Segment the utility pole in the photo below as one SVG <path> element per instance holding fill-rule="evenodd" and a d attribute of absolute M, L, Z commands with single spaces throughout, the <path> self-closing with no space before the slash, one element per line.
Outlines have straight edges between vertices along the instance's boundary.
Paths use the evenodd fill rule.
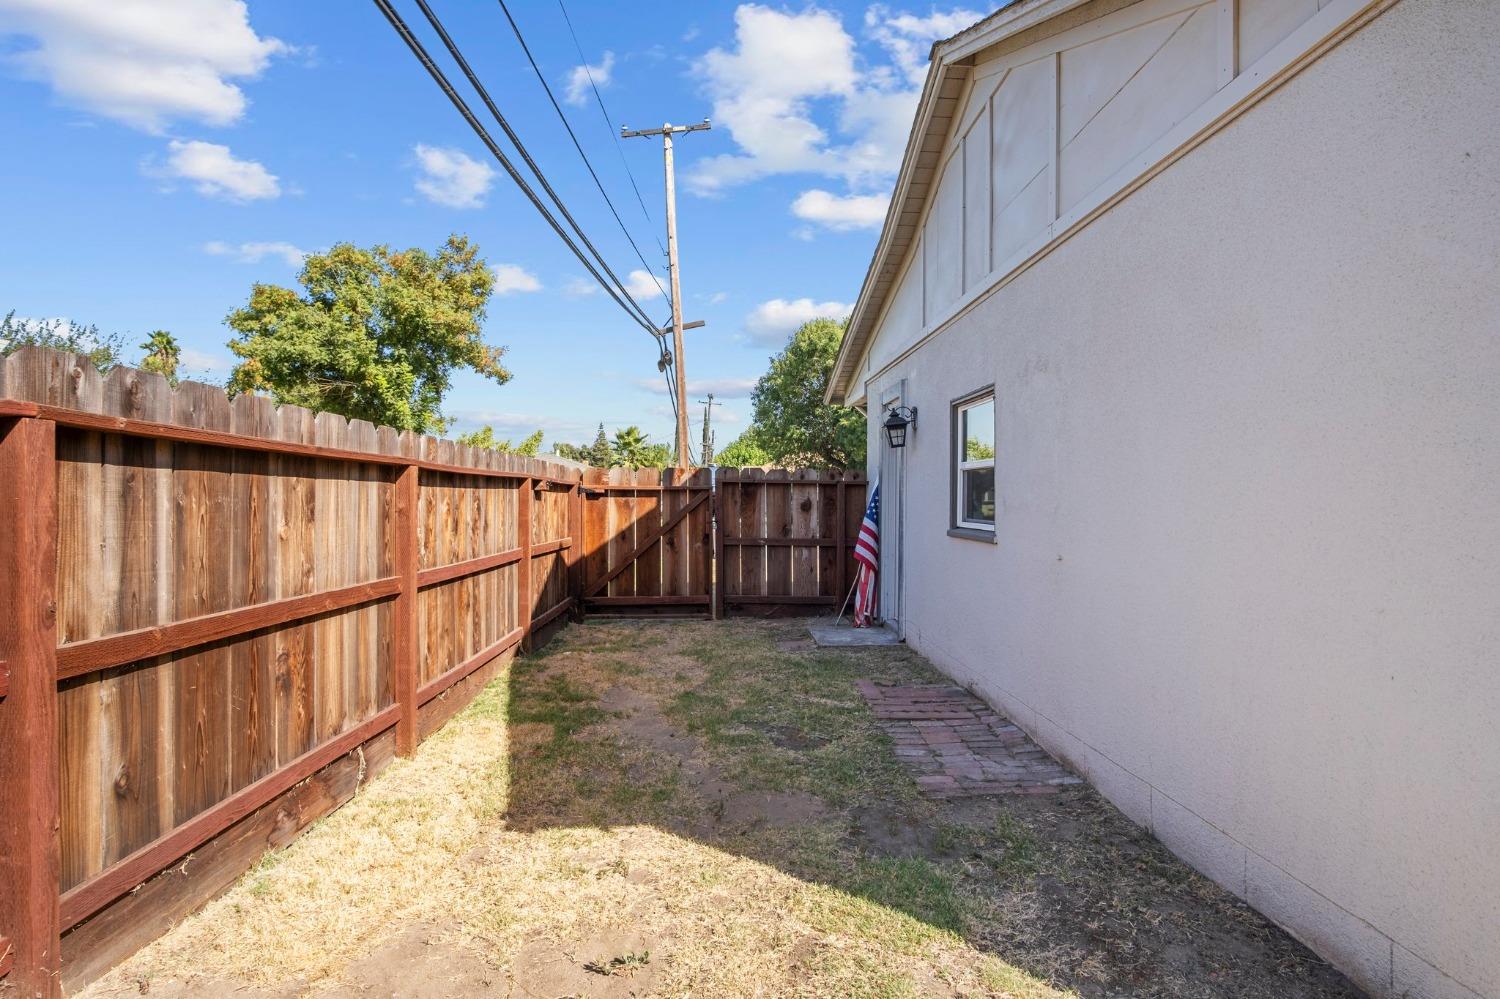
<path fill-rule="evenodd" d="M 714 452 L 714 436 L 711 430 L 711 411 L 715 403 L 713 393 L 708 393 L 708 399 L 698 401 L 704 404 L 704 412 L 701 451 L 703 465 L 711 465 Z"/>
<path fill-rule="evenodd" d="M 675 365 L 677 405 L 677 468 L 687 468 L 689 464 L 688 451 L 688 416 L 686 406 L 686 383 L 676 221 L 673 134 L 711 129 L 710 121 L 706 117 L 701 123 L 687 126 L 675 126 L 668 123 L 656 129 L 631 130 L 622 126 L 621 138 L 662 136 L 663 140 L 666 200 L 667 246 L 672 314 L 673 358 Z"/>

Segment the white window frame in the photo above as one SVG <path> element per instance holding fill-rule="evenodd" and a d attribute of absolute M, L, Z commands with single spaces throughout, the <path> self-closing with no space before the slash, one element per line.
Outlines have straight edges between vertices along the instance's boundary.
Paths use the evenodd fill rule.
<path fill-rule="evenodd" d="M 952 498 L 950 532 L 960 536 L 971 536 L 971 532 L 979 532 L 987 540 L 992 539 L 996 530 L 995 521 L 973 521 L 965 518 L 964 503 L 964 472 L 986 468 L 996 469 L 996 458 L 966 460 L 965 414 L 986 404 L 992 405 L 992 420 L 997 412 L 994 406 L 995 396 L 993 385 L 956 399 L 952 404 L 951 433 L 952 474 L 950 480 Z M 996 479 L 998 516 L 998 473 Z M 992 426 L 992 439 L 998 436 Z"/>

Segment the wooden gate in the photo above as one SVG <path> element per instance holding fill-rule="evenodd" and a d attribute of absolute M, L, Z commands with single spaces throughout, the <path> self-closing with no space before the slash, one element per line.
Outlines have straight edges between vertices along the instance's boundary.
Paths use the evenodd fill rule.
<path fill-rule="evenodd" d="M 586 472 L 583 494 L 583 609 L 587 612 L 711 615 L 712 611 L 712 472 L 708 469 L 689 471 L 614 468 Z"/>
<path fill-rule="evenodd" d="M 853 580 L 852 546 L 861 524 L 867 485 L 863 473 L 749 468 L 720 470 L 718 484 L 718 603 L 725 613 L 769 615 L 837 612 Z"/>
<path fill-rule="evenodd" d="M 586 471 L 583 495 L 582 609 L 591 612 L 710 615 L 743 614 L 769 615 L 837 612 L 853 580 L 852 547 L 864 510 L 866 483 L 862 473 L 750 468 L 718 470 L 716 482 L 707 468 L 689 472 L 619 469 Z"/>

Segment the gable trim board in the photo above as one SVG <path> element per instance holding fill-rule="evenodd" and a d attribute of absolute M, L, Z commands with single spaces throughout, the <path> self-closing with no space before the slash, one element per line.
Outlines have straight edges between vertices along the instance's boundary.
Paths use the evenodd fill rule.
<path fill-rule="evenodd" d="M 1070 29 L 1008 52 L 976 80 L 974 62 L 988 50 L 1021 32 L 1084 6 L 1088 0 L 1038 0 L 1009 7 L 934 49 L 933 60 L 882 232 L 824 395 L 826 403 L 864 405 L 866 382 L 883 374 L 1125 198 L 1389 8 L 1399 0 L 1331 0 L 1246 68 L 1237 68 L 1240 0 L 1139 0 Z M 1063 49 L 1186 12 L 1209 11 L 1216 17 L 1218 91 L 1068 209 L 1060 211 L 1059 199 L 1060 95 L 1051 116 L 1049 188 L 1054 220 L 991 270 L 975 287 L 964 287 L 954 301 L 931 316 L 932 298 L 923 281 L 920 327 L 912 341 L 876 369 L 868 370 L 871 349 L 884 325 L 901 283 L 920 271 L 924 241 L 920 238 L 931 214 L 938 181 L 956 162 L 961 169 L 964 143 L 951 140 L 980 118 L 963 114 L 970 95 L 991 79 L 990 99 L 1016 68 L 1052 57 L 1054 87 L 1061 85 L 1056 66 Z"/>

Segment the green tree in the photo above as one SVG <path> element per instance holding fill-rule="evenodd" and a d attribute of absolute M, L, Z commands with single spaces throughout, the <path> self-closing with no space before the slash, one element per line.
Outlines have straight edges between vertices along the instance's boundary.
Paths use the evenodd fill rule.
<path fill-rule="evenodd" d="M 161 375 L 174 387 L 179 383 L 178 372 L 181 350 L 176 338 L 169 332 L 164 330 L 154 330 L 138 348 L 145 352 L 139 366 L 143 370 Z"/>
<path fill-rule="evenodd" d="M 638 426 L 632 425 L 616 431 L 611 445 L 612 457 L 612 464 L 635 468 L 641 466 L 644 452 L 648 445 L 648 439 Z"/>
<path fill-rule="evenodd" d="M 668 445 L 661 443 L 651 443 L 642 448 L 639 457 L 639 467 L 648 468 L 664 468 L 674 464 L 672 449 Z"/>
<path fill-rule="evenodd" d="M 731 443 L 719 451 L 715 458 L 716 464 L 726 467 L 739 467 L 758 466 L 774 464 L 769 451 L 758 441 L 754 427 L 749 427 Z"/>
<path fill-rule="evenodd" d="M 848 320 L 815 319 L 803 324 L 791 337 L 786 347 L 771 359 L 769 371 L 760 378 L 753 393 L 752 441 L 762 447 L 772 463 L 787 466 L 808 466 L 838 469 L 863 469 L 866 459 L 866 418 L 855 408 L 824 405 L 823 397 Z"/>
<path fill-rule="evenodd" d="M 597 467 L 607 468 L 613 464 L 613 451 L 601 421 L 598 427 L 598 432 L 589 453 L 588 462 Z"/>
<path fill-rule="evenodd" d="M 438 410 L 455 369 L 469 368 L 501 385 L 512 377 L 500 361 L 505 349 L 486 345 L 481 338 L 481 325 L 494 280 L 492 272 L 466 237 L 453 235 L 434 254 L 415 248 L 397 252 L 382 244 L 366 250 L 345 242 L 307 258 L 298 279 L 304 293 L 276 285 L 255 284 L 247 306 L 230 313 L 226 322 L 239 335 L 227 345 L 241 360 L 228 379 L 230 393 L 267 389 L 276 400 L 421 433 L 441 431 L 446 425 Z"/>
<path fill-rule="evenodd" d="M 475 431 L 458 437 L 456 442 L 467 446 L 490 449 L 504 453 L 509 453 L 527 457 L 535 457 L 539 454 L 544 435 L 540 429 L 516 444 L 508 439 L 497 439 L 492 427 L 486 425 Z"/>
<path fill-rule="evenodd" d="M 116 333 L 104 334 L 94 325 L 85 326 L 67 319 L 37 320 L 32 321 L 17 319 L 15 311 L 11 309 L 0 322 L 0 358 L 26 346 L 35 346 L 82 355 L 102 373 L 119 364 L 122 349 L 122 338 Z"/>
<path fill-rule="evenodd" d="M 561 458 L 585 464 L 591 464 L 592 454 L 592 447 L 577 445 L 565 442 L 555 442 L 553 446 L 553 452 Z"/>

